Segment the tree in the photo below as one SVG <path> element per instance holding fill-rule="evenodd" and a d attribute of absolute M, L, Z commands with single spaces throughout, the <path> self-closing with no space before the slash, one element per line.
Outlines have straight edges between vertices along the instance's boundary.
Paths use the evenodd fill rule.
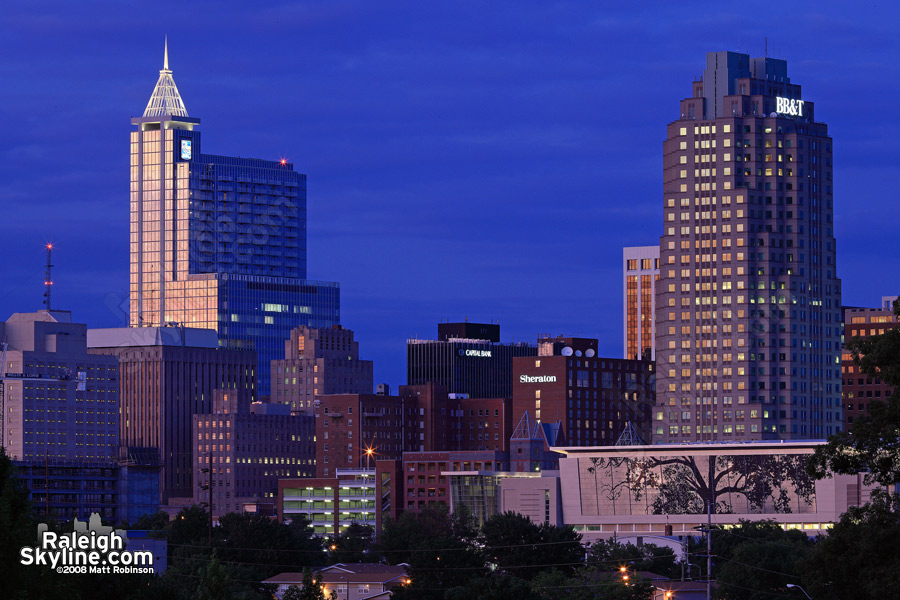
<path fill-rule="evenodd" d="M 735 513 L 731 500 L 735 495 L 742 496 L 751 508 L 761 510 L 768 501 L 777 513 L 792 513 L 792 500 L 809 502 L 814 492 L 814 483 L 805 470 L 806 458 L 799 455 L 721 455 L 714 457 L 683 456 L 649 460 L 648 468 L 661 465 L 664 469 L 659 495 L 653 503 L 653 513 L 660 514 L 706 513 L 709 506 L 713 513 Z"/>
<path fill-rule="evenodd" d="M 195 545 L 199 543 L 207 544 L 209 521 L 209 513 L 197 504 L 187 508 L 182 509 L 169 524 L 169 544 L 174 546 L 185 545 Z"/>
<path fill-rule="evenodd" d="M 614 540 L 598 540 L 590 548 L 587 564 L 605 571 L 615 572 L 623 565 L 631 565 L 634 570 L 651 572 L 672 578 L 680 576 L 681 572 L 680 566 L 676 562 L 676 557 L 674 552 L 671 548 L 649 544 L 638 546 L 630 543 L 624 544 L 619 543 Z"/>
<path fill-rule="evenodd" d="M 540 596 L 536 595 L 527 581 L 519 578 L 505 575 L 491 575 L 487 577 L 473 578 L 467 585 L 449 589 L 444 596 L 444 600 L 479 600 L 487 598 L 494 600 L 540 600 Z"/>
<path fill-rule="evenodd" d="M 398 519 L 386 519 L 382 531 L 378 537 L 377 552 L 384 556 L 389 564 L 409 563 L 413 551 L 425 544 L 434 537 L 450 536 L 453 532 L 453 527 L 447 507 L 443 506 L 435 508 L 425 508 L 416 512 L 409 511 L 401 513 Z"/>
<path fill-rule="evenodd" d="M 326 597 L 324 590 L 324 585 L 317 581 L 313 573 L 310 569 L 305 569 L 301 586 L 292 585 L 287 588 L 281 600 L 336 600 L 337 594 L 334 590 Z"/>
<path fill-rule="evenodd" d="M 808 553 L 813 543 L 806 534 L 798 530 L 784 530 L 781 525 L 772 521 L 743 521 L 736 527 L 725 530 L 717 529 L 713 531 L 714 577 L 718 583 L 716 597 L 731 600 L 767 600 L 787 591 L 787 584 L 801 584 L 800 563 Z"/>
<path fill-rule="evenodd" d="M 194 600 L 228 600 L 233 598 L 232 587 L 232 580 L 225 568 L 219 561 L 214 552 L 206 567 L 200 567 L 197 572 L 200 577 L 200 583 L 194 595 Z"/>
<path fill-rule="evenodd" d="M 429 508 L 418 512 L 405 512 L 396 521 L 388 520 L 379 538 L 378 552 L 383 553 L 391 564 L 407 563 L 410 584 L 394 590 L 394 600 L 414 599 L 419 600 L 440 600 L 447 590 L 467 586 L 472 580 L 487 575 L 483 553 L 475 546 L 476 530 L 470 514 L 463 512 L 450 515 L 445 507 L 433 509 Z"/>
<path fill-rule="evenodd" d="M 553 570 L 540 573 L 531 582 L 532 590 L 537 597 L 543 600 L 652 600 L 653 588 L 649 582 L 639 577 L 630 577 L 627 586 L 616 573 L 592 567 L 585 567 L 580 569 L 573 575 L 568 576 L 562 572 Z"/>
<path fill-rule="evenodd" d="M 900 483 L 900 328 L 886 330 L 884 334 L 865 338 L 856 337 L 849 341 L 846 346 L 861 371 L 872 378 L 879 378 L 894 387 L 893 395 L 885 401 L 875 400 L 869 404 L 868 415 L 857 418 L 852 424 L 849 430 L 830 436 L 826 444 L 817 448 L 807 467 L 810 475 L 817 479 L 828 477 L 831 473 L 854 474 L 865 472 L 865 484 L 877 483 L 885 487 Z M 894 302 L 894 313 L 900 317 L 900 300 Z"/>
<path fill-rule="evenodd" d="M 157 512 L 149 515 L 145 515 L 140 518 L 129 528 L 141 530 L 160 531 L 166 528 L 169 523 L 169 518 L 168 514 L 162 511 L 157 511 Z"/>
<path fill-rule="evenodd" d="M 14 591 L 24 588 L 29 574 L 19 561 L 19 551 L 22 546 L 35 544 L 35 524 L 32 519 L 31 506 L 28 497 L 28 491 L 15 474 L 15 470 L 4 448 L 0 445 L 0 580 L 11 596 Z"/>
<path fill-rule="evenodd" d="M 370 526 L 353 521 L 347 528 L 345 532 L 335 536 L 329 546 L 331 553 L 331 562 L 349 563 L 356 562 L 379 562 L 381 557 L 377 553 L 372 551 L 374 547 L 374 529 Z"/>
<path fill-rule="evenodd" d="M 871 502 L 861 507 L 851 507 L 825 537 L 817 542 L 802 565 L 804 578 L 803 587 L 815 598 L 852 598 L 856 600 L 870 600 L 886 598 L 896 598 L 900 589 L 900 554 L 896 546 L 900 530 L 900 496 L 877 490 L 872 494 Z"/>
<path fill-rule="evenodd" d="M 508 512 L 492 516 L 482 527 L 483 544 L 490 560 L 506 573 L 528 580 L 532 578 L 540 571 L 555 568 L 565 573 L 573 573 L 578 566 L 583 565 L 584 550 L 580 542 L 581 536 L 569 525 L 559 527 L 547 524 L 535 525 L 529 518 L 513 512 Z"/>

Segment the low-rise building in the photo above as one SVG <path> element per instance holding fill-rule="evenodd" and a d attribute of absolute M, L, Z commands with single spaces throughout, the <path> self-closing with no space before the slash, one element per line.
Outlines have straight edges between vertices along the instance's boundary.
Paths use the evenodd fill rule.
<path fill-rule="evenodd" d="M 327 537 L 331 537 L 342 532 L 354 522 L 376 528 L 376 485 L 375 470 L 353 469 L 338 469 L 334 478 L 295 478 L 279 479 L 276 507 L 278 518 L 281 522 L 289 522 L 298 515 L 302 515 L 310 521 L 316 535 Z"/>
<path fill-rule="evenodd" d="M 408 564 L 389 565 L 378 563 L 340 563 L 323 568 L 315 573 L 315 584 L 321 587 L 327 598 L 334 592 L 337 600 L 377 600 L 390 598 L 392 589 L 409 584 L 409 579 L 406 572 Z M 296 586 L 303 589 L 303 573 L 282 573 L 262 582 L 262 583 L 276 586 L 275 595 L 280 600 L 289 587 Z"/>
<path fill-rule="evenodd" d="M 566 456 L 560 460 L 558 476 L 562 514 L 562 523 L 573 526 L 588 541 L 604 538 L 640 535 L 696 535 L 707 522 L 707 504 L 712 507 L 711 521 L 713 525 L 731 525 L 743 520 L 771 519 L 787 529 L 799 529 L 811 535 L 821 534 L 833 525 L 848 508 L 866 503 L 874 487 L 863 484 L 863 476 L 836 475 L 822 480 L 813 480 L 805 473 L 806 460 L 823 441 L 779 441 L 725 444 L 661 445 L 553 448 Z M 503 494 L 501 505 L 503 511 L 527 512 L 515 495 Z"/>

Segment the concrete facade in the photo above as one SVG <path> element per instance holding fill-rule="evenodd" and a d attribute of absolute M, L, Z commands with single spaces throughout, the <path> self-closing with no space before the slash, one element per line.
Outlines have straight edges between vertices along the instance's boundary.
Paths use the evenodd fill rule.
<path fill-rule="evenodd" d="M 833 149 L 826 125 L 814 119 L 814 105 L 787 76 L 787 61 L 729 52 L 708 53 L 703 79 L 692 83 L 692 96 L 681 101 L 679 118 L 668 125 L 663 157 L 664 217 L 660 248 L 660 276 L 656 291 L 656 331 L 657 387 L 653 440 L 659 443 L 823 438 L 840 430 L 843 422 L 840 394 L 841 283 L 836 274 L 836 244 L 833 228 Z"/>
<path fill-rule="evenodd" d="M 104 463 L 118 459 L 119 428 L 118 364 L 115 358 L 88 354 L 86 325 L 72 322 L 69 312 L 42 310 L 34 313 L 15 313 L 5 322 L 0 322 L 0 341 L 3 345 L 0 359 L 0 402 L 3 418 L 0 440 L 12 460 L 70 463 L 84 462 Z"/>
<path fill-rule="evenodd" d="M 768 442 L 582 448 L 555 448 L 567 456 L 560 460 L 559 475 L 564 523 L 575 527 L 588 541 L 615 536 L 665 535 L 667 525 L 672 527 L 672 535 L 697 535 L 707 520 L 707 501 L 714 507 L 711 519 L 713 525 L 735 524 L 742 520 L 770 519 L 789 529 L 799 529 L 811 535 L 823 533 L 851 506 L 858 506 L 868 501 L 873 487 L 862 484 L 862 476 L 836 476 L 814 482 L 804 473 L 805 461 L 822 441 Z M 710 490 L 714 492 L 705 496 L 693 489 Z M 710 469 L 715 483 L 710 487 Z"/>

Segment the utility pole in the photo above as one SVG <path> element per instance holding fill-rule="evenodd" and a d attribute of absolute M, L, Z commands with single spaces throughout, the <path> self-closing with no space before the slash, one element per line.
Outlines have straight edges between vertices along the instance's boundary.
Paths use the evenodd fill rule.
<path fill-rule="evenodd" d="M 49 524 L 50 514 L 50 489 L 49 466 L 49 458 L 48 453 L 45 449 L 45 505 L 46 517 Z"/>
<path fill-rule="evenodd" d="M 208 476 L 207 487 L 209 494 L 209 501 L 208 506 L 209 512 L 208 535 L 208 546 L 212 547 L 213 512 L 213 481 L 212 452 L 210 452 L 208 456 L 208 467 L 204 469 L 200 469 L 200 473 L 206 473 Z M 202 485 L 197 485 L 202 489 Z"/>
<path fill-rule="evenodd" d="M 708 458 L 709 468 L 709 493 L 710 497 L 707 500 L 707 587 L 706 596 L 707 600 L 711 600 L 711 569 L 712 565 L 711 540 L 711 515 L 712 503 L 714 499 L 713 494 L 713 458 L 711 454 Z"/>
<path fill-rule="evenodd" d="M 209 478 L 208 482 L 209 490 L 209 517 L 208 540 L 208 546 L 212 547 L 213 512 L 213 467 L 212 452 L 209 453 Z"/>

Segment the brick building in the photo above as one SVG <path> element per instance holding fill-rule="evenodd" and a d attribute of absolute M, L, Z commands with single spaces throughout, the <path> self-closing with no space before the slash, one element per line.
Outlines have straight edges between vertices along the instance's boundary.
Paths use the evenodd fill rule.
<path fill-rule="evenodd" d="M 842 354 L 842 396 L 844 407 L 844 428 L 847 429 L 857 417 L 867 414 L 869 403 L 873 400 L 886 400 L 893 392 L 893 388 L 879 378 L 873 378 L 861 372 L 858 366 L 854 363 L 851 353 L 845 350 Z M 889 308 L 876 309 L 870 308 L 844 307 L 844 336 L 845 342 L 857 337 L 864 339 L 872 336 L 884 334 L 888 330 L 900 328 L 900 318 Z"/>
<path fill-rule="evenodd" d="M 431 383 L 418 386 L 401 386 L 398 396 L 371 394 L 340 394 L 317 397 L 315 402 L 316 430 L 316 477 L 332 476 L 336 468 L 347 469 L 374 468 L 374 460 L 398 458 L 405 452 L 479 451 L 503 451 L 508 449 L 508 438 L 512 434 L 510 400 L 501 398 L 475 399 L 447 393 L 442 386 Z"/>
<path fill-rule="evenodd" d="M 572 446 L 613 445 L 629 422 L 635 426 L 643 439 L 649 439 L 651 409 L 654 403 L 654 361 L 605 358 L 596 356 L 598 340 L 594 339 L 566 337 L 546 337 L 538 340 L 538 356 L 514 358 L 513 418 L 517 423 L 527 411 L 538 422 L 560 422 L 563 436 Z"/>
<path fill-rule="evenodd" d="M 193 415 L 192 437 L 195 472 L 193 498 L 195 503 L 210 503 L 210 486 L 212 486 L 212 512 L 215 517 L 231 512 L 258 511 L 268 514 L 274 514 L 279 477 L 312 477 L 315 473 L 315 454 L 314 419 L 310 414 L 291 415 L 289 407 L 282 404 L 251 403 L 248 394 L 233 390 L 217 390 L 214 394 L 213 413 Z"/>
<path fill-rule="evenodd" d="M 301 326 L 292 330 L 289 338 L 285 343 L 285 359 L 271 361 L 271 402 L 289 404 L 293 411 L 313 414 L 313 402 L 316 396 L 338 394 L 371 394 L 373 389 L 373 362 L 359 359 L 359 344 L 354 339 L 354 331 L 335 325 L 329 328 L 316 328 Z"/>

